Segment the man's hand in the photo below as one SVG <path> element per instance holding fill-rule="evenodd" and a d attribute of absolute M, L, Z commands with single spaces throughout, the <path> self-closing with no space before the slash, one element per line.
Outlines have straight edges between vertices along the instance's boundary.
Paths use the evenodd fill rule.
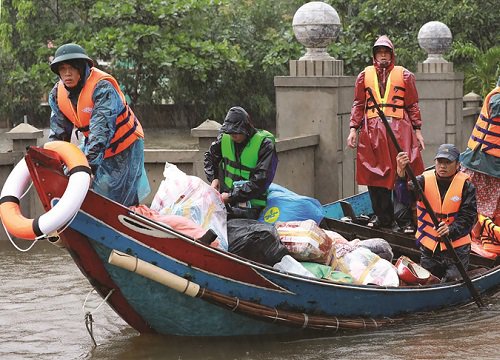
<path fill-rule="evenodd" d="M 449 228 L 447 224 L 443 222 L 441 222 L 440 221 L 439 226 L 436 230 L 437 232 L 440 237 L 447 236 L 449 233 Z"/>
<path fill-rule="evenodd" d="M 218 179 L 215 179 L 212 181 L 210 186 L 218 191 L 220 190 L 219 181 Z"/>
<path fill-rule="evenodd" d="M 357 132 L 358 131 L 354 128 L 350 128 L 350 132 L 347 139 L 347 146 L 349 146 L 351 148 L 356 148 Z"/>
<path fill-rule="evenodd" d="M 420 146 L 420 150 L 422 151 L 425 150 L 425 146 L 424 139 L 421 132 L 421 129 L 416 129 L 415 132 L 416 136 Z"/>
<path fill-rule="evenodd" d="M 224 204 L 228 204 L 230 200 L 230 194 L 225 192 L 221 194 L 221 198 L 224 203 Z"/>
<path fill-rule="evenodd" d="M 397 169 L 397 173 L 399 177 L 405 177 L 405 169 L 407 165 L 408 165 L 410 161 L 407 153 L 405 152 L 400 152 L 396 157 Z"/>

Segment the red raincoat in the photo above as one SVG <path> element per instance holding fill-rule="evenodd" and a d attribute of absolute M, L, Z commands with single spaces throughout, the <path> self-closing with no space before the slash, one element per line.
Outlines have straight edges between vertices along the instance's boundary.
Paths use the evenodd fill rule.
<path fill-rule="evenodd" d="M 365 70 L 358 75 L 356 80 L 354 100 L 351 111 L 350 126 L 360 130 L 357 149 L 356 172 L 357 184 L 382 187 L 393 190 L 396 177 L 396 158 L 397 152 L 386 132 L 383 122 L 378 116 L 367 119 L 365 113 L 366 94 L 365 89 Z M 403 80 L 405 85 L 404 98 L 404 110 L 402 119 L 393 120 L 390 125 L 401 148 L 409 154 L 410 164 L 415 175 L 423 173 L 424 167 L 420 151 L 420 146 L 413 129 L 420 129 L 422 123 L 414 74 L 404 68 L 403 73 Z M 390 72 L 394 67 L 395 60 L 393 43 L 385 36 L 381 36 L 373 46 L 386 46 L 392 49 L 392 60 L 390 66 L 384 69 L 373 59 L 373 64 L 377 72 L 381 97 L 385 95 L 386 81 Z"/>

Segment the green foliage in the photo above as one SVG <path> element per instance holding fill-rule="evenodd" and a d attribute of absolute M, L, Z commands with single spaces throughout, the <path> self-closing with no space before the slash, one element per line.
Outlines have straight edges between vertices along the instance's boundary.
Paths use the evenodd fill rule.
<path fill-rule="evenodd" d="M 117 78 L 134 104 L 155 104 L 164 102 L 195 106 L 201 119 L 210 118 L 221 121 L 230 106 L 241 105 L 251 113 L 257 126 L 271 123 L 274 116 L 274 76 L 288 75 L 288 60 L 299 58 L 306 50 L 293 38 L 292 17 L 305 0 L 55 0 L 3 0 L 0 22 L 0 95 L 3 100 L 0 104 L 0 118 L 6 117 L 17 123 L 25 113 L 37 115 L 40 100 L 49 92 L 57 78 L 50 71 L 48 65 L 56 47 L 68 42 L 78 42 L 103 67 Z M 499 74 L 499 33 L 496 29 L 498 20 L 498 5 L 492 0 L 422 0 L 411 2 L 404 0 L 328 0 L 341 17 L 342 28 L 339 39 L 327 49 L 333 57 L 344 60 L 346 74 L 355 75 L 371 62 L 371 47 L 379 35 L 388 34 L 395 46 L 398 63 L 412 70 L 427 56 L 418 46 L 417 35 L 421 26 L 430 20 L 443 21 L 452 31 L 454 42 L 447 58 L 454 63 L 456 69 L 465 73 L 465 92 L 473 90 L 482 95 L 491 89 Z"/>

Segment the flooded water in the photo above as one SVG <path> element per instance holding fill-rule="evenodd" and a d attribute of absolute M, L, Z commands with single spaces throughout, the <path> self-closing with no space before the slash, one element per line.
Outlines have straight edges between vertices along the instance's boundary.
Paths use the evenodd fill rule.
<path fill-rule="evenodd" d="M 484 298 L 487 308 L 480 310 L 474 305 L 433 314 L 416 316 L 401 323 L 381 330 L 335 334 L 330 336 L 304 339 L 263 337 L 227 339 L 222 338 L 184 338 L 163 336 L 141 335 L 132 329 L 105 304 L 95 310 L 103 300 L 94 293 L 85 300 L 92 288 L 65 251 L 50 245 L 36 244 L 34 249 L 27 253 L 18 252 L 8 242 L 0 241 L 0 356 L 1 360 L 40 359 L 177 359 L 273 359 L 277 360 L 306 359 L 499 359 L 497 341 L 500 336 L 500 295 L 491 295 Z M 91 311 L 94 319 L 93 333 L 98 346 L 94 348 L 84 322 L 84 302 L 86 311 Z"/>

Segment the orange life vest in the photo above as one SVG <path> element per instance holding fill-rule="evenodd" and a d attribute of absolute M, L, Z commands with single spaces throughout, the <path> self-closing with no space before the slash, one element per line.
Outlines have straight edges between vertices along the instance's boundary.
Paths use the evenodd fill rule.
<path fill-rule="evenodd" d="M 405 86 L 403 76 L 403 72 L 404 68 L 400 66 L 394 66 L 388 77 L 385 90 L 384 97 L 381 96 L 377 73 L 374 66 L 369 66 L 365 68 L 365 75 L 364 84 L 365 88 L 371 88 L 376 101 L 381 109 L 387 117 L 397 118 L 402 119 L 404 115 L 404 102 Z M 378 114 L 372 100 L 371 99 L 366 102 L 365 109 L 366 117 L 369 118 L 378 117 Z M 368 99 L 369 95 L 366 91 L 366 98 Z"/>
<path fill-rule="evenodd" d="M 480 239 L 482 243 L 483 248 L 488 251 L 500 254 L 500 224 L 498 225 L 490 218 L 482 214 L 478 214 L 478 221 L 481 227 L 481 232 Z"/>
<path fill-rule="evenodd" d="M 110 157 L 119 153 L 127 148 L 139 138 L 144 138 L 142 126 L 126 102 L 125 97 L 116 80 L 110 75 L 94 67 L 93 67 L 87 80 L 79 96 L 76 110 L 69 98 L 68 93 L 61 80 L 58 84 L 57 95 L 58 108 L 87 138 L 89 133 L 89 126 L 94 106 L 92 96 L 97 83 L 102 80 L 106 80 L 110 82 L 118 93 L 124 105 L 123 111 L 117 116 L 115 132 L 109 146 L 105 151 L 105 158 Z"/>
<path fill-rule="evenodd" d="M 467 146 L 472 150 L 476 150 L 479 146 L 481 151 L 496 157 L 500 157 L 500 117 L 491 118 L 489 110 L 489 102 L 492 96 L 500 93 L 500 87 L 497 87 L 488 94 L 485 99 L 479 116 L 473 130 Z"/>
<path fill-rule="evenodd" d="M 445 222 L 448 226 L 453 223 L 462 203 L 462 193 L 465 182 L 469 177 L 464 172 L 458 172 L 453 179 L 442 203 L 434 169 L 423 173 L 424 179 L 424 195 L 427 198 L 439 221 Z M 418 227 L 415 235 L 422 245 L 434 252 L 439 244 L 441 251 L 445 250 L 446 246 L 444 242 L 439 241 L 439 236 L 437 232 L 434 228 L 433 222 L 422 201 L 417 201 L 417 213 Z M 453 248 L 462 246 L 471 243 L 470 234 L 452 241 Z"/>

